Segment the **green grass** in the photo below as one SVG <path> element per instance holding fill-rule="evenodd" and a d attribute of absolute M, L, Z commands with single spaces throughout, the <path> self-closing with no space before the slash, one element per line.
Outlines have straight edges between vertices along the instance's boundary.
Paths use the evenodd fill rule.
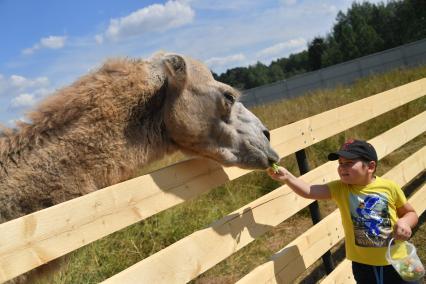
<path fill-rule="evenodd" d="M 97 283 L 117 273 L 133 264 L 162 249 L 197 230 L 207 227 L 216 220 L 278 187 L 278 183 L 272 180 L 263 172 L 256 171 L 216 188 L 196 199 L 174 207 L 75 251 L 66 256 L 61 262 L 60 266 L 52 272 L 39 275 L 33 279 L 32 283 Z M 317 91 L 305 96 L 265 106 L 252 108 L 254 112 L 271 130 L 287 124 L 395 87 L 422 78 L 426 77 L 426 67 L 410 69 L 400 69 L 386 74 L 374 76 L 361 80 L 350 86 L 342 86 L 332 90 Z M 199 283 L 233 283 L 255 267 L 268 259 L 270 255 L 299 235 L 311 226 L 308 210 L 305 209 L 203 274 L 192 282 Z M 326 153 L 335 150 L 347 137 L 355 137 L 369 139 L 425 110 L 426 98 L 424 97 L 369 121 L 307 148 L 307 154 L 311 168 L 317 167 L 326 161 Z M 391 154 L 379 163 L 378 175 L 382 174 L 424 145 L 426 140 L 425 133 Z M 419 254 L 426 264 L 425 236 L 426 226 L 423 218 L 412 240 L 419 250 Z M 142 169 L 140 175 L 182 159 L 182 154 L 176 154 Z M 293 155 L 280 160 L 289 170 L 298 175 L 296 163 Z M 336 207 L 330 202 L 320 202 L 320 208 L 326 214 Z"/>

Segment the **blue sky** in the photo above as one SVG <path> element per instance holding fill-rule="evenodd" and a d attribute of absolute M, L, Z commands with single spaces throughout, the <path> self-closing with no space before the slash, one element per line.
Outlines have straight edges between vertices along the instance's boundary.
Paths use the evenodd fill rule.
<path fill-rule="evenodd" d="M 58 89 L 72 82 L 82 75 L 100 66 L 102 62 L 111 57 L 147 57 L 159 50 L 182 53 L 204 61 L 215 72 L 219 74 L 230 68 L 253 64 L 258 61 L 268 64 L 273 60 L 307 49 L 307 42 L 318 36 L 325 36 L 331 29 L 339 10 L 345 11 L 352 5 L 352 0 L 261 0 L 179 0 L 175 1 L 81 0 L 56 1 L 52 0 L 0 0 L 0 33 L 2 41 L 0 48 L 0 123 L 13 128 L 15 120 L 25 119 L 24 113 L 32 108 L 41 100 Z"/>

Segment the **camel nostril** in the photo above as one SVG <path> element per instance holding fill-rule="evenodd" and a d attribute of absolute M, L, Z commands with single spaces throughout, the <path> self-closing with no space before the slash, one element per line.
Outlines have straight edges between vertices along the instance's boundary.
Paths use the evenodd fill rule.
<path fill-rule="evenodd" d="M 266 137 L 268 140 L 269 142 L 270 140 L 270 132 L 268 130 L 264 130 L 263 133 Z"/>

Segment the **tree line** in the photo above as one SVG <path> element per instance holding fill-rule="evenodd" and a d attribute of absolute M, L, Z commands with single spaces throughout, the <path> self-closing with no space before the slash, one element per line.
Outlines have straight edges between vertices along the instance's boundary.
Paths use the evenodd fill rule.
<path fill-rule="evenodd" d="M 239 67 L 228 70 L 220 75 L 213 73 L 216 79 L 240 89 L 247 89 L 281 80 L 302 73 L 315 70 L 377 52 L 422 39 L 426 37 L 426 0 L 407 0 L 399 1 L 393 0 L 386 3 L 373 4 L 366 2 L 359 3 L 354 2 L 345 14 L 341 11 L 337 14 L 336 21 L 331 32 L 323 37 L 316 37 L 308 43 L 307 50 L 273 61 L 268 66 L 260 62 L 248 67 Z"/>

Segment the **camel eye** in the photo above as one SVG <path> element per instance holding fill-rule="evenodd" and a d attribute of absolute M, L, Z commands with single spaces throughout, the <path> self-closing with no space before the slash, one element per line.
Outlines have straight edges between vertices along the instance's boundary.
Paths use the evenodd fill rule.
<path fill-rule="evenodd" d="M 235 97 L 230 93 L 226 92 L 225 91 L 224 96 L 231 104 L 234 104 L 235 102 Z"/>

